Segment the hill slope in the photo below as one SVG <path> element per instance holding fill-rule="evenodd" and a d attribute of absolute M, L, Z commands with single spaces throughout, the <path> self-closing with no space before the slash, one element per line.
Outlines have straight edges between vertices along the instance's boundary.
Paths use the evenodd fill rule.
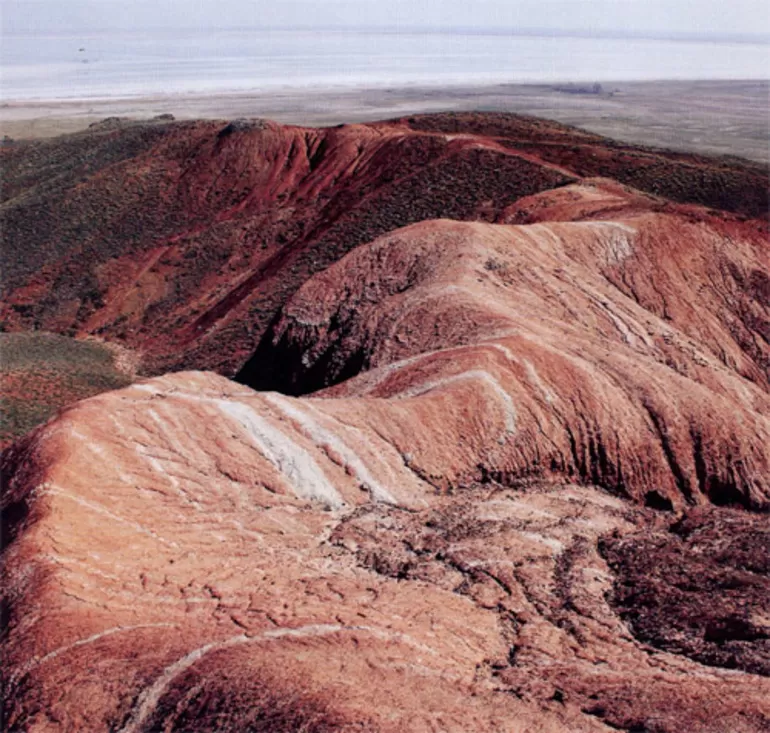
<path fill-rule="evenodd" d="M 443 731 L 759 733 L 770 728 L 770 627 L 767 620 L 770 483 L 770 276 L 766 221 L 698 205 L 710 189 L 685 175 L 680 203 L 584 171 L 619 170 L 628 150 L 567 128 L 515 118 L 438 116 L 321 131 L 262 124 L 194 124 L 97 130 L 12 159 L 16 167 L 2 212 L 16 236 L 26 235 L 43 269 L 35 275 L 32 257 L 21 253 L 7 274 L 9 328 L 38 324 L 117 338 L 143 351 L 147 371 L 193 364 L 238 374 L 241 385 L 213 372 L 186 371 L 154 377 L 74 404 L 3 452 L 3 698 L 9 730 L 82 731 Z M 758 191 L 748 167 L 639 150 L 669 171 L 733 172 L 747 191 Z M 726 203 L 736 212 L 760 201 L 732 192 Z"/>
<path fill-rule="evenodd" d="M 79 341 L 59 334 L 36 333 L 0 334 L 0 448 L 4 448 L 69 404 L 105 391 L 123 387 L 133 381 L 133 366 L 130 357 L 124 350 L 94 340 Z"/>
<path fill-rule="evenodd" d="M 146 375 L 182 368 L 213 369 L 230 377 L 250 356 L 280 307 L 307 279 L 358 246 L 399 227 L 431 218 L 497 221 L 506 207 L 520 198 L 594 176 L 608 176 L 680 202 L 701 204 L 751 217 L 767 213 L 768 172 L 754 164 L 637 149 L 550 122 L 510 115 L 430 115 L 376 124 L 323 129 L 283 127 L 265 121 L 117 124 L 50 141 L 24 143 L 0 149 L 4 176 L 0 220 L 6 242 L 2 278 L 3 306 L 1 316 L 6 330 L 42 329 L 72 335 L 92 334 L 120 342 L 143 354 Z"/>
<path fill-rule="evenodd" d="M 514 726 L 521 731 L 762 731 L 768 726 L 767 514 L 770 503 L 770 397 L 760 363 L 767 353 L 737 313 L 754 313 L 750 323 L 766 323 L 768 306 L 730 285 L 732 312 L 706 284 L 716 263 L 738 283 L 751 282 L 765 252 L 751 240 L 727 240 L 715 224 L 640 211 L 640 196 L 598 181 L 521 202 L 509 213 L 582 210 L 615 197 L 617 219 L 509 225 L 432 221 L 406 227 L 359 248 L 307 282 L 284 308 L 243 378 L 296 391 L 335 385 L 308 398 L 254 391 L 213 374 L 182 371 L 80 402 L 6 452 L 4 584 L 9 623 L 5 644 L 7 720 L 21 729 L 146 731 L 244 730 L 492 731 Z"/>

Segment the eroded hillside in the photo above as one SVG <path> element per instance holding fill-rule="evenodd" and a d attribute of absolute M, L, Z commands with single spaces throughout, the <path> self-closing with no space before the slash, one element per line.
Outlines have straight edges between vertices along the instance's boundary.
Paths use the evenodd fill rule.
<path fill-rule="evenodd" d="M 269 125 L 178 125 L 129 131 L 148 147 L 65 190 L 105 203 L 75 250 L 51 248 L 42 276 L 15 270 L 9 313 L 14 327 L 65 316 L 56 299 L 18 310 L 44 283 L 76 283 L 90 267 L 99 277 L 101 303 L 70 305 L 68 327 L 116 338 L 124 314 L 124 342 L 144 353 L 146 368 L 192 363 L 238 373 L 239 384 L 212 372 L 186 371 L 159 376 L 76 403 L 3 453 L 3 683 L 6 721 L 11 730 L 58 731 L 433 731 L 758 733 L 770 727 L 770 646 L 767 513 L 770 506 L 770 284 L 766 221 L 750 218 L 751 197 L 730 199 L 731 212 L 700 207 L 708 188 L 685 176 L 684 204 L 566 167 L 565 152 L 614 166 L 629 151 L 566 128 L 514 118 L 441 116 L 319 132 Z M 158 185 L 137 216 L 138 237 L 122 239 L 123 194 L 99 192 L 102 184 Z M 30 181 L 5 204 L 12 217 L 45 184 Z M 113 145 L 119 133 L 105 129 L 60 145 Z M 693 157 L 643 151 L 674 172 L 695 164 Z M 740 178 L 740 163 L 695 161 L 713 171 L 729 170 L 751 189 L 754 172 Z M 173 299 L 149 287 L 164 271 L 178 289 Z M 120 240 L 102 256 L 95 243 L 112 229 Z M 168 208 L 147 210 L 148 201 L 168 200 Z M 188 235 L 169 235 L 184 219 Z"/>
<path fill-rule="evenodd" d="M 551 122 L 506 115 L 463 115 L 417 117 L 385 123 L 318 129 L 281 126 L 263 121 L 115 124 L 49 141 L 22 143 L 0 149 L 4 174 L 0 218 L 5 240 L 2 280 L 4 329 L 12 331 L 38 329 L 79 336 L 93 334 L 140 352 L 146 375 L 182 368 L 211 369 L 232 377 L 252 353 L 280 308 L 306 280 L 357 247 L 401 226 L 436 218 L 497 222 L 506 208 L 522 197 L 573 183 L 584 177 L 608 176 L 660 196 L 651 208 L 667 207 L 669 200 L 706 205 L 747 218 L 767 214 L 768 173 L 756 164 L 637 149 Z M 738 227 L 748 225 L 728 216 Z"/>

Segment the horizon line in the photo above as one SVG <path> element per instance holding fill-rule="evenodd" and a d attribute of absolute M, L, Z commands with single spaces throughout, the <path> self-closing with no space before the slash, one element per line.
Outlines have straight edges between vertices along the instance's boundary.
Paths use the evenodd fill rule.
<path fill-rule="evenodd" d="M 339 32 L 417 35 L 467 35 L 525 37 L 548 37 L 606 39 L 660 40 L 700 42 L 714 42 L 758 44 L 770 44 L 770 33 L 734 33 L 649 30 L 527 27 L 522 28 L 486 26 L 361 25 L 332 24 L 323 26 L 315 25 L 282 25 L 271 25 L 152 26 L 141 28 L 112 27 L 73 29 L 40 29 L 30 28 L 2 29 L 0 37 L 14 35 L 70 35 L 112 32 L 135 33 L 177 31 L 181 34 L 198 31 L 237 31 L 284 32 L 288 31 L 303 32 Z"/>

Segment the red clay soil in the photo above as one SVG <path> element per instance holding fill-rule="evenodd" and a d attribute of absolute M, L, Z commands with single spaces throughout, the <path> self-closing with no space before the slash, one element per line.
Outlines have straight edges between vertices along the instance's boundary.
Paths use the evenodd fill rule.
<path fill-rule="evenodd" d="M 745 217 L 766 214 L 768 176 L 762 168 L 744 161 L 700 158 L 634 148 L 551 122 L 507 115 L 436 115 L 376 124 L 320 129 L 285 127 L 262 121 L 157 123 L 110 125 L 48 141 L 20 143 L 0 148 L 4 176 L 0 221 L 5 237 L 2 320 L 7 331 L 40 329 L 73 335 L 94 334 L 126 345 L 144 355 L 144 374 L 158 374 L 170 369 L 206 368 L 231 376 L 246 362 L 280 307 L 306 281 L 356 247 L 401 226 L 435 217 L 496 222 L 504 209 L 522 197 L 568 184 L 584 176 L 610 176 L 679 201 L 717 206 Z M 666 207 L 668 199 L 659 198 L 654 206 Z"/>
<path fill-rule="evenodd" d="M 56 212 L 79 210 L 71 219 L 39 224 L 53 243 L 53 232 L 82 221 L 80 244 L 48 249 L 43 276 L 19 260 L 10 274 L 13 328 L 30 319 L 110 333 L 124 314 L 125 341 L 143 348 L 148 368 L 191 362 L 231 372 L 244 363 L 239 384 L 212 372 L 173 372 L 75 403 L 3 453 L 3 636 L 1 637 L 5 726 L 12 731 L 380 731 L 383 733 L 760 733 L 770 729 L 770 621 L 767 613 L 768 510 L 770 509 L 770 284 L 766 221 L 678 203 L 606 179 L 580 179 L 506 145 L 528 125 L 533 145 L 559 144 L 558 136 L 583 135 L 558 126 L 498 117 L 468 119 L 481 129 L 442 131 L 449 117 L 326 130 L 207 123 L 102 130 L 54 143 L 41 152 L 54 180 L 78 149 L 86 166 L 93 146 L 126 145 L 94 176 L 76 173 Z M 43 204 L 40 181 L 17 189 L 8 211 Z M 92 264 L 97 292 L 84 307 L 76 284 Z M 72 197 L 101 202 L 104 218 L 79 219 L 81 209 Z M 439 217 L 392 229 L 446 205 Z M 691 158 L 644 152 L 676 165 Z M 584 135 L 584 144 L 628 152 Z M 71 287 L 72 305 L 53 301 Z M 123 204 L 133 196 L 136 222 Z"/>

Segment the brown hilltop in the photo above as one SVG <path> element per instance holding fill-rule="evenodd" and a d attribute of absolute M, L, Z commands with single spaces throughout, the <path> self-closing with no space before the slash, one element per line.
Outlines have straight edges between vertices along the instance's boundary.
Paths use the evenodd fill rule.
<path fill-rule="evenodd" d="M 257 123 L 126 126 L 64 139 L 18 158 L 5 212 L 46 262 L 41 276 L 20 259 L 8 277 L 11 326 L 32 320 L 116 336 L 145 353 L 145 367 L 214 365 L 246 384 L 198 370 L 164 375 L 76 403 L 3 453 L 3 694 L 6 726 L 19 731 L 425 731 L 756 733 L 770 728 L 770 645 L 767 512 L 770 507 L 770 284 L 766 222 L 747 216 L 760 174 L 743 164 L 638 150 L 675 175 L 679 202 L 606 178 L 625 164 L 630 149 L 560 126 L 507 116 L 445 116 L 316 131 Z M 723 182 L 731 213 L 701 207 L 711 188 L 683 174 L 696 165 Z M 27 216 L 45 200 L 59 218 L 34 224 Z M 91 274 L 97 293 L 84 306 L 79 289 Z M 583 155 L 581 165 L 606 167 L 577 175 L 566 158 Z M 71 166 L 97 166 L 101 147 L 110 164 L 96 171 Z M 54 235 L 81 227 L 77 243 Z"/>

